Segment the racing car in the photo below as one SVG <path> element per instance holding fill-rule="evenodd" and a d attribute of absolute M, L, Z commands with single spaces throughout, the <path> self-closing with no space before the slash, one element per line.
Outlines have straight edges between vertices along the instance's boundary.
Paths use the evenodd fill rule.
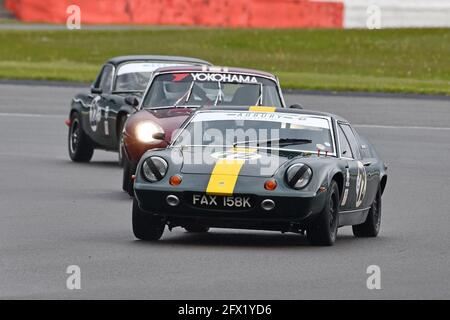
<path fill-rule="evenodd" d="M 140 110 L 128 118 L 123 133 L 123 150 L 124 157 L 122 189 L 133 196 L 133 177 L 137 164 L 143 154 L 148 150 L 154 148 L 162 148 L 168 145 L 167 141 L 157 140 L 152 137 L 153 133 L 158 132 L 165 134 L 166 140 L 171 138 L 172 133 L 182 125 L 192 112 L 201 106 L 252 105 L 269 105 L 281 108 L 286 107 L 277 77 L 269 73 L 255 70 L 236 68 L 200 66 L 186 66 L 161 68 L 155 72 L 148 89 L 140 102 L 138 98 L 127 99 L 128 103 Z"/>
<path fill-rule="evenodd" d="M 134 235 L 139 239 L 153 241 L 160 239 L 167 224 L 169 229 L 180 226 L 190 230 L 206 232 L 209 227 L 266 230 L 305 233 L 311 245 L 333 246 L 339 227 L 352 225 L 355 237 L 376 237 L 380 230 L 381 216 L 381 199 L 387 183 L 387 167 L 368 140 L 359 134 L 348 121 L 338 116 L 314 111 L 257 106 L 249 107 L 229 107 L 202 109 L 197 110 L 174 137 L 168 148 L 147 151 L 140 160 L 136 172 L 132 213 L 132 224 Z M 167 140 L 162 132 L 153 133 L 153 139 Z"/>
<path fill-rule="evenodd" d="M 122 56 L 113 58 L 106 62 L 92 85 L 89 93 L 80 93 L 71 102 L 69 117 L 65 122 L 69 128 L 68 139 L 68 150 L 70 158 L 76 162 L 88 162 L 92 158 L 94 149 L 101 149 L 119 152 L 119 164 L 122 164 L 121 132 L 128 116 L 137 110 L 125 102 L 125 98 L 140 97 L 145 90 L 153 73 L 157 68 L 178 65 L 210 65 L 210 63 L 199 59 L 173 56 L 158 56 L 146 55 L 144 56 Z"/>

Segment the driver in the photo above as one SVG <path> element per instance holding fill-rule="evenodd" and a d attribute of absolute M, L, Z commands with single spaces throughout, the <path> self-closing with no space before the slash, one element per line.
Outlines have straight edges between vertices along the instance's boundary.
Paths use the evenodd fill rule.
<path fill-rule="evenodd" d="M 160 101 L 160 105 L 165 106 L 173 105 L 182 97 L 186 94 L 189 89 L 190 83 L 188 82 L 164 82 L 163 86 L 164 98 Z"/>

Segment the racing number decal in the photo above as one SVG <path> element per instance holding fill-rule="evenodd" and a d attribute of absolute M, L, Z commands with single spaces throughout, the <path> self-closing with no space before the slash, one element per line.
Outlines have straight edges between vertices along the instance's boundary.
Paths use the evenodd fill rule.
<path fill-rule="evenodd" d="M 367 176 L 365 168 L 362 162 L 358 161 L 357 163 L 358 167 L 358 171 L 356 183 L 356 207 L 358 208 L 362 203 L 366 193 L 367 181 Z"/>
<path fill-rule="evenodd" d="M 90 106 L 89 115 L 90 125 L 93 132 L 96 132 L 99 124 L 102 118 L 102 109 L 99 105 L 99 102 L 101 98 L 101 96 L 98 96 L 94 97 Z M 106 106 L 105 108 L 104 133 L 105 135 L 109 135 L 108 119 L 109 115 L 109 110 L 110 110 L 109 106 Z"/>
<path fill-rule="evenodd" d="M 101 110 L 98 104 L 98 103 L 101 98 L 100 96 L 95 96 L 97 97 L 94 97 L 90 106 L 89 114 L 90 124 L 92 131 L 95 132 L 97 131 L 98 124 L 101 120 Z"/>

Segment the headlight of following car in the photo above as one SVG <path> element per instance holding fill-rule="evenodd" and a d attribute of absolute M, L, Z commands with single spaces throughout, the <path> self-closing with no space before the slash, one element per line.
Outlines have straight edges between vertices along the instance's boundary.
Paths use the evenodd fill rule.
<path fill-rule="evenodd" d="M 313 173 L 311 168 L 305 164 L 299 163 L 291 165 L 287 170 L 286 173 L 286 181 L 288 185 L 292 188 L 297 189 L 301 189 L 307 186 L 311 179 Z"/>
<path fill-rule="evenodd" d="M 159 181 L 164 178 L 167 172 L 168 166 L 167 161 L 160 157 L 154 156 L 147 158 L 143 163 L 142 168 L 142 172 L 145 178 L 146 179 L 150 182 L 155 182 Z"/>
<path fill-rule="evenodd" d="M 158 125 L 155 123 L 150 121 L 146 121 L 146 122 L 139 123 L 136 127 L 136 136 L 138 140 L 144 143 L 148 143 L 156 141 L 157 140 L 153 138 L 153 134 L 160 132 L 163 132 L 162 128 Z"/>

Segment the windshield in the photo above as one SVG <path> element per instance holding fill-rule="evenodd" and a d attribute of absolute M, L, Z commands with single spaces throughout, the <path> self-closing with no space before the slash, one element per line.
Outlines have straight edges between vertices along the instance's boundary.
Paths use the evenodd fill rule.
<path fill-rule="evenodd" d="M 212 105 L 222 105 L 245 106 L 261 105 L 278 107 L 282 107 L 282 105 L 276 82 L 265 78 L 249 75 L 229 74 L 207 73 L 175 73 L 159 75 L 155 78 L 143 102 L 143 108 L 151 108 L 169 106 L 192 105 L 199 106 Z"/>
<path fill-rule="evenodd" d="M 275 112 L 235 111 L 221 112 L 200 112 L 193 116 L 189 123 L 175 140 L 172 146 L 188 146 L 197 145 L 216 147 L 254 147 L 264 149 L 288 149 L 298 151 L 316 153 L 319 149 L 322 154 L 335 155 L 334 142 L 330 128 L 330 119 L 326 117 Z"/>
<path fill-rule="evenodd" d="M 178 63 L 147 62 L 137 62 L 135 63 L 125 63 L 119 66 L 117 73 L 114 89 L 114 91 L 127 91 L 125 92 L 134 91 L 144 91 L 146 88 L 150 79 L 152 72 L 159 68 L 171 66 L 182 66 L 188 64 Z"/>

